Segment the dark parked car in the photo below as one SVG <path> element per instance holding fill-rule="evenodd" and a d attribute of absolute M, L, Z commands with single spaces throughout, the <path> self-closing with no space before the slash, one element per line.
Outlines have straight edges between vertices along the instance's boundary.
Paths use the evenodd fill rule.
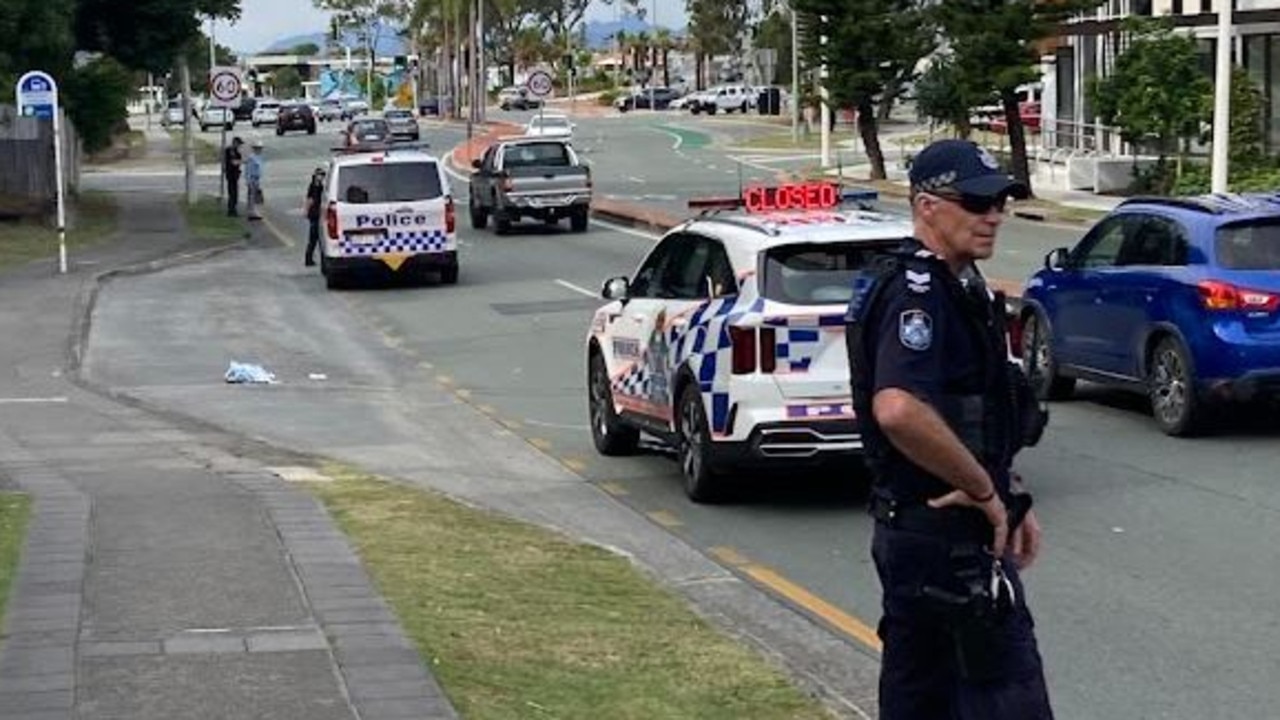
<path fill-rule="evenodd" d="M 1275 195 L 1228 195 L 1187 198 L 1135 198 L 1124 202 L 1095 225 L 1074 248 L 1058 248 L 1047 255 L 1044 268 L 1031 276 L 1023 295 L 1022 342 L 1041 396 L 1058 400 L 1070 395 L 1078 379 L 1144 393 L 1150 398 L 1156 424 L 1168 435 L 1192 435 L 1214 403 L 1280 399 L 1280 198 Z"/>
<path fill-rule="evenodd" d="M 257 100 L 253 97 L 245 96 L 239 105 L 234 108 L 234 119 L 238 121 L 244 120 L 246 121 L 251 120 L 252 116 L 257 104 Z"/>
<path fill-rule="evenodd" d="M 277 117 L 276 134 L 281 135 L 290 130 L 304 130 L 309 134 L 315 134 L 317 126 L 316 118 L 310 105 L 306 103 L 288 103 L 281 106 Z"/>
<path fill-rule="evenodd" d="M 615 101 L 616 108 L 622 112 L 635 109 L 649 109 L 652 98 L 652 105 L 658 110 L 667 109 L 671 103 L 680 96 L 679 92 L 673 89 L 664 87 L 658 87 L 651 90 L 642 90 L 626 97 L 622 97 Z"/>
<path fill-rule="evenodd" d="M 516 96 L 501 97 L 500 102 L 500 109 L 504 111 L 538 109 L 543 106 L 543 102 L 539 97 L 531 96 L 522 88 Z"/>

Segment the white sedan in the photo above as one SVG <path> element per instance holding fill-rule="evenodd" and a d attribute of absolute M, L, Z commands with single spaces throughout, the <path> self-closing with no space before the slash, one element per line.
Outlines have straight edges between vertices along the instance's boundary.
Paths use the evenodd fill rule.
<path fill-rule="evenodd" d="M 564 115 L 539 115 L 533 117 L 525 127 L 524 136 L 534 137 L 572 139 L 575 125 Z"/>

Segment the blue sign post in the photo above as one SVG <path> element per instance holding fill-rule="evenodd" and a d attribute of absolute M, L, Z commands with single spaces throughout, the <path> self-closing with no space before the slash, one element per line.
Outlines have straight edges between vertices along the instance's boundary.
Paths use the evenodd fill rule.
<path fill-rule="evenodd" d="M 41 71 L 31 71 L 21 76 L 16 86 L 16 102 L 19 115 L 51 120 L 53 132 L 57 215 L 57 228 L 59 243 L 59 269 L 62 274 L 67 273 L 64 190 L 62 159 L 61 124 L 59 108 L 57 83 L 49 74 Z"/>

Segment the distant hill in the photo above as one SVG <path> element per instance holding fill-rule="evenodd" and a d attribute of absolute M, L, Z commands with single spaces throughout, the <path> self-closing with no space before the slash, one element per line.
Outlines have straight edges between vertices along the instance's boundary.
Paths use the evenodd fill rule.
<path fill-rule="evenodd" d="M 628 34 L 635 34 L 641 32 L 652 33 L 655 27 L 631 14 L 618 21 L 594 21 L 585 23 L 584 32 L 587 45 L 591 50 L 606 50 L 611 48 L 615 34 L 620 30 Z M 313 43 L 323 50 L 326 46 L 327 32 L 307 33 L 280 38 L 258 53 L 263 54 L 285 52 L 302 44 Z M 386 29 L 379 41 L 375 52 L 380 56 L 392 56 L 408 53 L 408 41 L 396 36 L 392 29 Z M 353 53 L 359 53 L 361 45 L 358 36 L 352 32 L 347 32 L 342 40 L 352 48 Z M 683 36 L 685 27 L 670 28 L 674 36 Z"/>

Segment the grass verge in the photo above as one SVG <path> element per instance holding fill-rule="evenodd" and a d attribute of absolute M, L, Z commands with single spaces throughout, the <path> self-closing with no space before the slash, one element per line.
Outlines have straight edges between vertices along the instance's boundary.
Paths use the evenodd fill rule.
<path fill-rule="evenodd" d="M 238 217 L 229 217 L 226 213 L 226 206 L 215 197 L 206 195 L 198 197 L 196 205 L 188 205 L 183 197 L 177 200 L 186 218 L 188 229 L 192 237 L 199 240 L 215 243 L 239 240 L 244 238 L 247 231 L 244 218 Z"/>
<path fill-rule="evenodd" d="M 221 161 L 219 145 L 193 133 L 193 149 L 196 164 L 211 164 L 218 165 Z M 183 133 L 179 130 L 169 130 L 175 152 L 180 156 L 181 152 Z"/>
<path fill-rule="evenodd" d="M 377 585 L 462 716 L 472 720 L 531 718 L 638 720 L 651 718 L 713 720 L 831 718 L 830 714 L 752 650 L 724 636 L 692 613 L 681 598 L 659 587 L 622 557 L 535 527 L 464 506 L 432 493 L 395 484 L 349 470 L 331 467 L 325 473 L 335 481 L 309 484 L 350 538 Z"/>
<path fill-rule="evenodd" d="M 803 131 L 794 143 L 790 131 L 783 133 L 773 133 L 756 136 L 733 144 L 734 149 L 759 150 L 791 150 L 816 152 L 821 150 L 821 140 L 819 132 L 806 135 Z M 831 133 L 831 140 L 833 151 L 837 148 L 837 142 L 854 138 L 854 134 L 847 132 Z"/>
<path fill-rule="evenodd" d="M 115 232 L 117 225 L 117 207 L 112 197 L 106 193 L 84 192 L 76 196 L 69 196 L 67 201 L 69 218 L 74 213 L 74 226 L 68 229 L 66 241 L 68 251 L 93 245 L 106 239 Z M 24 219 L 13 222 L 0 222 L 0 269 L 15 267 L 35 260 L 56 256 L 58 252 L 58 240 L 56 228 L 34 219 Z"/>
<path fill-rule="evenodd" d="M 5 610 L 12 585 L 16 575 L 30 509 L 30 498 L 24 494 L 9 492 L 0 492 L 0 627 L 4 626 Z"/>

